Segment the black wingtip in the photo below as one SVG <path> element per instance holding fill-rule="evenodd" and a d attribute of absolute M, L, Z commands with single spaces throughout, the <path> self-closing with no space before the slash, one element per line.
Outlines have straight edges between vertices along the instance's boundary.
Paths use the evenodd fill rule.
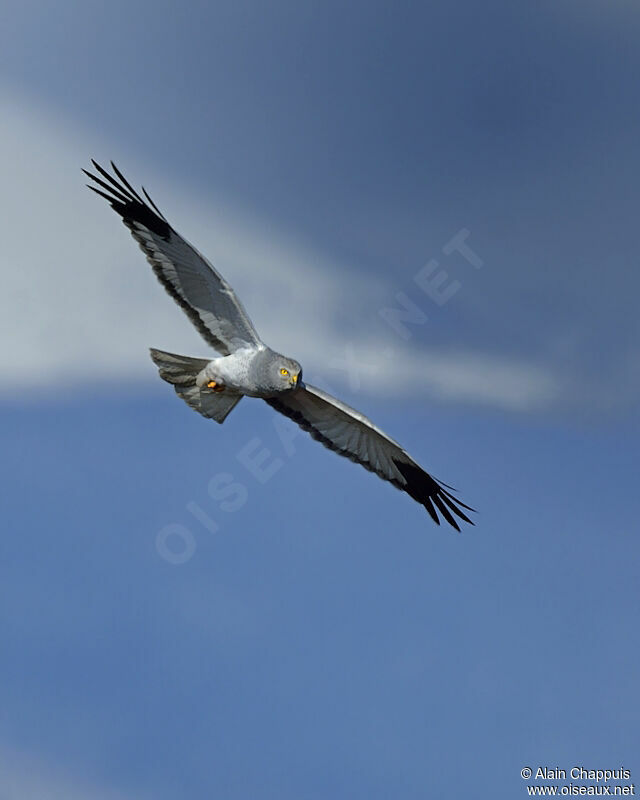
<path fill-rule="evenodd" d="M 104 192 L 86 183 L 87 188 L 99 195 L 105 199 L 113 206 L 117 201 L 115 199 Z"/>
<path fill-rule="evenodd" d="M 113 160 L 110 160 L 111 166 L 117 176 L 122 183 L 126 187 L 136 200 L 142 204 L 145 202 L 142 199 L 129 183 L 120 171 L 115 164 Z"/>
<path fill-rule="evenodd" d="M 152 207 L 161 218 L 166 221 L 166 219 L 162 213 L 158 208 L 146 190 L 144 186 L 142 186 L 142 191 L 145 197 Z"/>
<path fill-rule="evenodd" d="M 85 169 L 81 169 L 97 186 L 88 185 L 88 187 L 108 201 L 116 212 L 122 217 L 126 224 L 137 223 L 143 226 L 166 241 L 170 237 L 172 229 L 164 217 L 150 200 L 151 206 L 147 204 L 133 188 L 112 160 L 110 163 L 117 179 L 101 166 L 93 157 L 91 162 L 98 175 L 93 174 Z"/>
<path fill-rule="evenodd" d="M 449 525 L 457 531 L 461 530 L 457 521 L 453 515 L 470 524 L 474 524 L 458 506 L 461 506 L 470 511 L 474 511 L 470 507 L 458 500 L 437 481 L 416 464 L 393 459 L 394 463 L 405 480 L 405 484 L 399 486 L 426 509 L 433 520 L 439 524 L 438 512 Z"/>
<path fill-rule="evenodd" d="M 434 508 L 430 498 L 426 497 L 422 504 L 426 509 L 432 519 L 439 527 L 440 521 Z"/>
<path fill-rule="evenodd" d="M 444 518 L 448 523 L 451 526 L 457 531 L 460 532 L 460 528 L 458 524 L 449 511 L 446 505 L 442 501 L 441 497 L 436 494 L 433 498 L 433 501 Z"/>

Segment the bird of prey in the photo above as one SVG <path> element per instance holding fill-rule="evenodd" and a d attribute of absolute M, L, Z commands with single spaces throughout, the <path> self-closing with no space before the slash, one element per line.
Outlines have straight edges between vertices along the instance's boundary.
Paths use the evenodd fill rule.
<path fill-rule="evenodd" d="M 261 398 L 277 411 L 291 419 L 327 448 L 360 464 L 422 504 L 435 522 L 440 525 L 438 513 L 456 530 L 460 529 L 455 517 L 473 525 L 462 509 L 474 511 L 452 495 L 452 487 L 437 481 L 414 461 L 404 449 L 362 414 L 318 388 L 303 382 L 301 365 L 295 360 L 277 353 L 262 342 L 249 317 L 230 285 L 204 257 L 174 230 L 142 187 L 143 198 L 136 192 L 112 162 L 113 175 L 92 160 L 97 175 L 83 170 L 93 183 L 89 188 L 106 199 L 121 217 L 142 250 L 161 284 L 187 315 L 203 337 L 220 355 L 211 359 L 186 357 L 152 349 L 150 353 L 162 379 L 173 385 L 176 392 L 189 406 L 205 417 L 222 423 L 243 396 Z"/>

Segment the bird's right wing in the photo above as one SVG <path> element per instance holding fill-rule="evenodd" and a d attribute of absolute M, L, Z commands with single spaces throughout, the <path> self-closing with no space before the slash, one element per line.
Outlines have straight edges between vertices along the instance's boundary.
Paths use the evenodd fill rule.
<path fill-rule="evenodd" d="M 145 254 L 155 274 L 166 290 L 183 309 L 206 341 L 224 356 L 244 347 L 262 345 L 259 337 L 249 317 L 229 284 L 204 257 L 172 228 L 143 189 L 147 202 L 134 190 L 112 162 L 115 178 L 94 161 L 93 165 L 102 178 L 83 170 L 97 186 L 88 187 L 106 199 L 120 216 Z"/>
<path fill-rule="evenodd" d="M 473 524 L 459 506 L 470 511 L 474 510 L 453 496 L 446 485 L 440 483 L 418 465 L 400 445 L 385 434 L 364 415 L 316 387 L 306 384 L 295 391 L 286 393 L 266 400 L 269 405 L 295 422 L 326 447 L 363 466 L 408 494 L 416 501 L 424 506 L 434 521 L 439 524 L 438 512 L 455 530 L 460 530 L 453 514 L 468 523 Z"/>

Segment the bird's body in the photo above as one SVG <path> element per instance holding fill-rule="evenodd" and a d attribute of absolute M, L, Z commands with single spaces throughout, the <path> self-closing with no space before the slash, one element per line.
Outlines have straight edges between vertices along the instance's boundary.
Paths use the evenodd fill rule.
<path fill-rule="evenodd" d="M 196 383 L 201 389 L 207 387 L 209 383 L 215 383 L 217 387 L 222 387 L 246 396 L 265 399 L 296 385 L 301 369 L 296 361 L 293 367 L 293 360 L 274 352 L 269 348 L 263 346 L 258 348 L 241 348 L 232 354 L 212 359 L 196 378 Z M 294 373 L 290 371 L 283 387 L 278 379 L 279 375 L 272 376 L 270 368 L 274 364 L 282 364 L 277 369 L 285 368 L 285 364 L 292 367 Z"/>
<path fill-rule="evenodd" d="M 417 464 L 400 445 L 375 426 L 367 417 L 319 389 L 302 382 L 302 368 L 296 360 L 275 352 L 261 341 L 248 315 L 228 283 L 203 256 L 174 231 L 144 190 L 144 201 L 112 163 L 116 178 L 93 161 L 100 177 L 84 171 L 97 186 L 89 187 L 109 201 L 113 209 L 120 215 L 145 254 L 154 272 L 167 291 L 184 310 L 203 337 L 221 356 L 212 359 L 194 358 L 152 349 L 151 356 L 161 376 L 189 406 L 204 416 L 221 424 L 244 396 L 263 399 L 276 410 L 294 421 L 325 446 L 358 463 L 405 492 L 424 506 L 434 521 L 439 524 L 438 511 L 453 528 L 460 529 L 453 515 L 472 524 L 460 507 L 472 510 L 452 495 L 449 487 L 437 481 Z"/>
<path fill-rule="evenodd" d="M 253 364 L 259 351 L 248 348 L 242 348 L 232 354 L 215 358 L 209 361 L 205 368 L 200 372 L 196 379 L 196 385 L 202 389 L 213 383 L 244 395 L 253 396 L 261 396 L 251 391 L 250 383 L 250 374 L 253 370 Z"/>

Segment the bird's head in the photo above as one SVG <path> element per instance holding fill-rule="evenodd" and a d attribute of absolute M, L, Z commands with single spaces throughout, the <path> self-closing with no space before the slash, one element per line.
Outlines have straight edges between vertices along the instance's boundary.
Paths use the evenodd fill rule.
<path fill-rule="evenodd" d="M 259 387 L 260 394 L 257 396 L 269 396 L 295 390 L 302 384 L 302 368 L 296 360 L 289 358 L 268 348 L 263 348 L 252 361 L 250 377 L 252 383 Z"/>
<path fill-rule="evenodd" d="M 293 359 L 281 356 L 279 356 L 274 364 L 274 370 L 275 374 L 271 376 L 274 379 L 276 387 L 281 391 L 286 391 L 296 389 L 301 384 L 302 378 L 302 369 L 299 363 Z"/>

